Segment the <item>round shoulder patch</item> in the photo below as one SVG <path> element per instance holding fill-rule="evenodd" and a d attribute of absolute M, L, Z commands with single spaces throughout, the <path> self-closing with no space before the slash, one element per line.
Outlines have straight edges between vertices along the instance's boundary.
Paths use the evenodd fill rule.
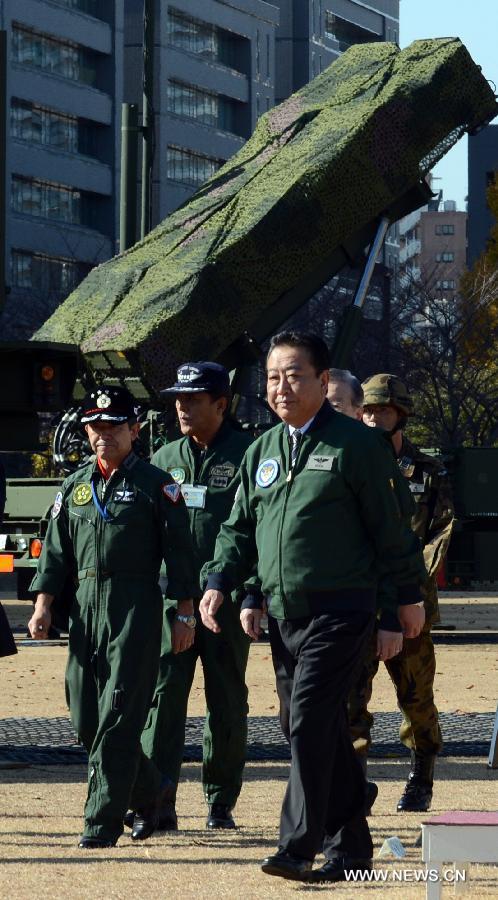
<path fill-rule="evenodd" d="M 179 467 L 174 467 L 167 470 L 176 483 L 181 485 L 185 482 L 186 478 L 186 472 L 184 468 L 177 466 Z"/>
<path fill-rule="evenodd" d="M 92 498 L 92 494 L 91 485 L 87 483 L 79 483 L 74 488 L 72 496 L 72 500 L 75 505 L 85 505 L 90 502 Z"/>
<path fill-rule="evenodd" d="M 59 515 L 62 505 L 63 494 L 60 490 L 56 495 L 52 509 L 51 514 L 52 518 L 56 518 Z"/>
<path fill-rule="evenodd" d="M 280 468 L 278 460 L 272 458 L 262 461 L 259 465 L 256 474 L 256 483 L 260 488 L 265 488 L 271 485 L 278 477 Z"/>

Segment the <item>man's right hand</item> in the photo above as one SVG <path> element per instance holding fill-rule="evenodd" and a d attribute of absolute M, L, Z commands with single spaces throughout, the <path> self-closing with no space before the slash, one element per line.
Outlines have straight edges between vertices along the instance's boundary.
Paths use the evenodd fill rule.
<path fill-rule="evenodd" d="M 208 589 L 204 594 L 200 602 L 199 610 L 204 626 L 215 633 L 219 633 L 222 631 L 215 618 L 216 613 L 224 601 L 223 593 L 213 589 Z"/>
<path fill-rule="evenodd" d="M 248 636 L 254 640 L 258 640 L 262 632 L 260 625 L 261 619 L 265 614 L 262 609 L 242 609 L 240 613 L 240 619 L 243 630 Z"/>
<path fill-rule="evenodd" d="M 399 620 L 402 628 L 404 637 L 410 639 L 418 637 L 425 623 L 425 610 L 423 604 L 419 603 L 399 606 L 397 611 Z"/>
<path fill-rule="evenodd" d="M 28 628 L 32 639 L 47 639 L 52 619 L 50 608 L 53 600 L 53 596 L 46 594 L 39 594 L 37 598 L 32 616 L 28 624 Z"/>

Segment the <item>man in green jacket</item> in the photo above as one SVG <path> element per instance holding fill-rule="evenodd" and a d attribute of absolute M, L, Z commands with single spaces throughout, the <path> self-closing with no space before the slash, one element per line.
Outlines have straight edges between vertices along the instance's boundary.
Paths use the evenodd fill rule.
<path fill-rule="evenodd" d="M 78 590 L 70 611 L 69 652 L 66 674 L 66 694 L 74 728 L 89 755 L 89 779 L 84 831 L 78 846 L 85 849 L 114 846 L 123 830 L 124 813 L 130 804 L 157 824 L 158 799 L 168 787 L 157 768 L 141 751 L 140 738 L 151 702 L 159 664 L 163 602 L 159 582 L 160 563 L 164 560 L 168 569 L 170 597 L 182 603 L 193 595 L 192 565 L 193 553 L 187 511 L 178 484 L 168 475 L 136 457 L 131 447 L 138 433 L 135 402 L 128 390 L 103 384 L 91 391 L 84 400 L 82 418 L 95 458 L 68 477 L 57 494 L 38 569 L 30 589 L 39 592 L 29 627 L 32 638 L 46 638 L 50 627 L 52 600 L 60 593 L 68 576 L 73 575 Z M 191 645 L 189 634 L 178 641 L 178 651 Z"/>
<path fill-rule="evenodd" d="M 211 829 L 236 827 L 231 812 L 240 793 L 245 759 L 248 708 L 245 675 L 250 642 L 240 626 L 238 606 L 230 603 L 223 608 L 223 631 L 219 636 L 198 625 L 198 603 L 201 594 L 199 586 L 195 593 L 195 616 L 169 599 L 165 610 L 160 670 L 150 714 L 142 739 L 143 750 L 172 782 L 171 795 L 163 802 L 159 827 L 169 830 L 177 829 L 175 801 L 184 749 L 187 706 L 197 660 L 202 662 L 207 710 L 204 730 L 202 780 L 204 793 L 209 809 L 206 825 Z M 239 481 L 239 469 L 242 458 L 251 441 L 250 436 L 234 428 L 226 419 L 230 396 L 229 374 L 225 368 L 213 362 L 190 362 L 179 367 L 176 384 L 162 392 L 174 397 L 182 438 L 166 444 L 154 454 L 152 462 L 173 477 L 181 488 L 188 510 L 194 547 L 193 575 L 198 585 L 201 565 L 211 558 L 220 526 L 230 514 Z M 172 649 L 175 634 L 195 634 L 190 650 L 178 656 Z M 151 823 L 135 817 L 133 832 L 147 831 Z"/>
<path fill-rule="evenodd" d="M 349 736 L 346 705 L 349 690 L 373 630 L 377 601 L 383 608 L 378 635 L 379 658 L 387 659 L 401 650 L 402 635 L 415 636 L 423 626 L 424 614 L 419 604 L 419 585 L 425 573 L 421 552 L 414 534 L 404 525 L 395 492 L 393 456 L 382 436 L 332 409 L 326 399 L 329 361 L 326 344 L 316 336 L 286 331 L 272 339 L 267 360 L 268 403 L 283 422 L 263 435 L 249 448 L 241 466 L 241 482 L 232 513 L 219 532 L 212 561 L 204 566 L 200 577 L 207 588 L 199 607 L 204 624 L 216 633 L 221 629 L 216 617 L 227 593 L 247 578 L 255 566 L 268 605 L 270 638 L 281 707 L 288 706 L 292 762 L 281 816 L 279 851 L 263 863 L 263 872 L 295 880 L 326 882 L 344 880 L 346 869 L 367 870 L 371 867 L 372 843 L 365 814 L 366 783 Z M 261 613 L 256 600 L 248 598 L 240 615 L 247 634 L 259 634 Z M 327 860 L 321 868 L 312 872 L 312 860 L 323 847 Z M 338 856 L 331 841 L 344 828 L 345 840 Z M 378 584 L 382 584 L 382 596 L 376 597 Z"/>

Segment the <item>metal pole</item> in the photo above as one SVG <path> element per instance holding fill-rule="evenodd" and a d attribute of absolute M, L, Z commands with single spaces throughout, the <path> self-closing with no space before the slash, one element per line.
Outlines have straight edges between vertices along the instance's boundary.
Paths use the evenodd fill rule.
<path fill-rule="evenodd" d="M 154 0 L 144 0 L 143 39 L 143 105 L 142 126 L 143 130 L 142 153 L 142 185 L 141 208 L 141 238 L 144 238 L 151 228 L 151 205 L 154 126 L 153 97 L 154 51 Z"/>
<path fill-rule="evenodd" d="M 344 314 L 337 330 L 337 335 L 331 355 L 332 366 L 338 368 L 349 368 L 352 353 L 360 333 L 362 317 L 362 311 L 377 258 L 390 222 L 387 217 L 383 217 L 379 223 L 375 237 L 371 245 L 361 278 L 358 286 L 353 304 L 344 310 Z"/>
<path fill-rule="evenodd" d="M 368 256 L 360 282 L 358 287 L 353 305 L 361 309 L 364 304 L 376 261 L 389 226 L 389 219 L 384 217 L 380 220 L 376 235 L 370 247 Z"/>
<path fill-rule="evenodd" d="M 137 212 L 138 136 L 138 106 L 134 104 L 122 103 L 121 130 L 121 173 L 120 196 L 120 253 L 132 246 L 136 241 Z"/>
<path fill-rule="evenodd" d="M 7 32 L 1 29 L 0 34 L 0 312 L 4 304 L 6 293 L 6 263 L 5 259 L 6 251 L 6 126 L 7 103 L 6 99 L 7 55 Z"/>

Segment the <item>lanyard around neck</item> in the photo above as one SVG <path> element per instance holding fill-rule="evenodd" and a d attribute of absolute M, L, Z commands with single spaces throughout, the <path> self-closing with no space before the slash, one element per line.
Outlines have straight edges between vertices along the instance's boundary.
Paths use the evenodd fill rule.
<path fill-rule="evenodd" d="M 107 505 L 102 505 L 98 497 L 96 488 L 95 479 L 92 478 L 91 483 L 91 488 L 94 505 L 97 510 L 102 518 L 107 522 L 111 521 L 113 517 L 107 509 Z"/>

